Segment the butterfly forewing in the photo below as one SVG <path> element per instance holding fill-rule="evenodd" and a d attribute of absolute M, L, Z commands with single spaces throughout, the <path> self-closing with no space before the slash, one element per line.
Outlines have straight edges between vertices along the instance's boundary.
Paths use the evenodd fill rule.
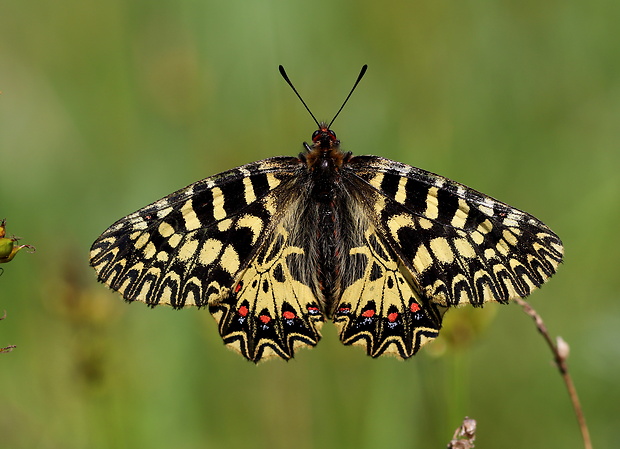
<path fill-rule="evenodd" d="M 380 232 L 398 257 L 408 269 L 425 296 L 432 301 L 445 306 L 453 306 L 466 303 L 477 305 L 490 301 L 506 302 L 513 298 L 526 296 L 546 281 L 556 270 L 562 259 L 563 249 L 560 239 L 541 222 L 532 216 L 463 185 L 429 172 L 375 156 L 360 156 L 352 159 L 347 167 L 351 172 L 351 183 L 367 191 L 364 201 Z"/>

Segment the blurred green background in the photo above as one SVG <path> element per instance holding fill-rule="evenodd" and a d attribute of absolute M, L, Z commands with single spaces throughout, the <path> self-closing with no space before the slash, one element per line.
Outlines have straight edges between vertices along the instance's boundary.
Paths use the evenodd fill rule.
<path fill-rule="evenodd" d="M 248 162 L 276 155 L 296 155 L 316 127 L 276 70 L 282 63 L 319 120 L 332 118 L 364 62 L 370 70 L 334 126 L 345 150 L 390 158 L 445 175 L 538 216 L 564 239 L 567 259 L 555 278 L 531 299 L 554 335 L 560 334 L 571 346 L 570 364 L 596 448 L 616 447 L 620 397 L 620 264 L 618 230 L 620 219 L 620 56 L 619 43 L 620 3 L 612 1 L 356 1 L 118 1 L 4 2 L 0 20 L 0 217 L 8 219 L 8 232 L 37 247 L 36 254 L 19 253 L 0 278 L 0 313 L 6 309 L 8 318 L 0 323 L 0 346 L 18 345 L 11 354 L 0 354 L 0 448 L 444 448 L 465 414 L 478 419 L 478 447 L 582 447 L 573 411 L 549 352 L 527 316 L 515 304 L 449 312 L 443 336 L 410 361 L 371 359 L 360 349 L 341 346 L 332 324 L 325 324 L 321 343 L 287 363 L 276 360 L 255 366 L 224 347 L 207 310 L 175 310 L 124 304 L 118 296 L 96 282 L 87 260 L 90 244 L 113 221 L 193 181 Z"/>

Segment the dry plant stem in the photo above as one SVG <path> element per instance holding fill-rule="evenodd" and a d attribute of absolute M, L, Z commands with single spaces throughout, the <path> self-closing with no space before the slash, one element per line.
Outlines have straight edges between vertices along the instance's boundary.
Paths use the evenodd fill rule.
<path fill-rule="evenodd" d="M 461 426 L 456 429 L 452 439 L 448 445 L 446 449 L 472 449 L 475 447 L 474 445 L 476 428 L 477 424 L 475 420 L 469 417 L 465 417 Z"/>
<path fill-rule="evenodd" d="M 1 348 L 0 349 L 0 353 L 6 353 L 10 352 L 17 347 L 15 346 L 17 345 L 9 345 L 9 346 Z M 5 319 L 7 314 L 5 309 L 3 316 L 1 318 L 0 316 L 0 321 Z"/>
<path fill-rule="evenodd" d="M 566 361 L 568 355 L 568 351 L 558 346 L 550 336 L 542 319 L 529 303 L 519 297 L 514 300 L 523 308 L 525 312 L 533 318 L 539 331 L 543 336 L 554 355 L 555 362 L 566 385 L 577 419 L 581 432 L 585 449 L 592 449 L 592 446 L 589 432 L 574 384 L 568 371 L 568 367 Z"/>

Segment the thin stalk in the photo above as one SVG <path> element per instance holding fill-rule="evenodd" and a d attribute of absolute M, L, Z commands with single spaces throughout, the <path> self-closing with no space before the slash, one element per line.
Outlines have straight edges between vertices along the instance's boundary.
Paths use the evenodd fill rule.
<path fill-rule="evenodd" d="M 555 343 L 551 337 L 543 321 L 539 314 L 533 309 L 531 305 L 521 298 L 516 298 L 515 301 L 522 307 L 526 314 L 533 318 L 538 330 L 543 336 L 554 355 L 554 359 L 566 386 L 571 401 L 574 409 L 581 432 L 585 449 L 593 449 L 589 432 L 575 386 L 569 373 L 566 361 L 569 353 L 569 347 L 560 336 Z"/>

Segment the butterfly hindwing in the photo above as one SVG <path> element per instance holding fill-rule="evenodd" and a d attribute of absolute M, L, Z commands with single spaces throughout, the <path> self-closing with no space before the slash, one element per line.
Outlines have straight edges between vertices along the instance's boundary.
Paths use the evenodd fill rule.
<path fill-rule="evenodd" d="M 352 158 L 348 167 L 352 171 L 351 183 L 367 192 L 363 200 L 387 243 L 407 267 L 426 298 L 444 306 L 453 306 L 466 303 L 477 305 L 490 301 L 506 302 L 513 298 L 526 296 L 546 281 L 556 270 L 562 259 L 563 251 L 561 241 L 549 228 L 532 216 L 458 183 L 423 170 L 375 156 L 361 156 Z"/>
<path fill-rule="evenodd" d="M 311 288 L 307 285 L 298 281 L 291 273 L 288 260 L 290 255 L 303 255 L 304 248 L 289 244 L 289 232 L 280 224 L 266 240 L 262 247 L 239 278 L 234 289 L 221 301 L 210 306 L 210 310 L 218 323 L 219 330 L 225 343 L 242 353 L 245 357 L 255 362 L 273 356 L 289 359 L 293 356 L 296 348 L 305 345 L 314 347 L 320 338 L 319 330 L 323 321 L 323 314 Z"/>
<path fill-rule="evenodd" d="M 423 296 L 408 270 L 370 224 L 365 231 L 364 245 L 350 250 L 350 256 L 363 259 L 363 273 L 351 285 L 346 287 L 334 312 L 334 321 L 340 328 L 340 338 L 344 344 L 353 344 L 365 346 L 368 354 L 375 358 L 386 353 L 403 358 L 409 358 L 417 352 L 421 346 L 437 337 L 445 308 L 433 303 Z"/>

